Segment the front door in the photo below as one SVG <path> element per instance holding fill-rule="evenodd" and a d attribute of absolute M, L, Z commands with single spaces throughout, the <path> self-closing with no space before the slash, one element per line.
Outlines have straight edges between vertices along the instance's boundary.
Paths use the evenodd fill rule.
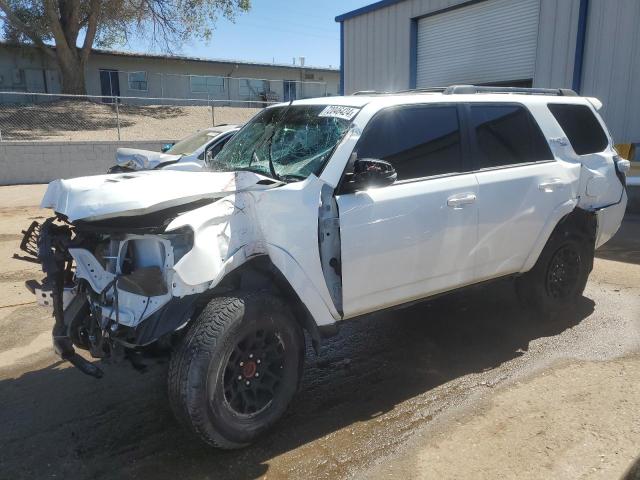
<path fill-rule="evenodd" d="M 288 102 L 297 98 L 296 93 L 296 81 L 284 80 L 284 90 L 283 101 Z"/>
<path fill-rule="evenodd" d="M 113 97 L 117 97 L 120 96 L 119 75 L 117 70 L 100 70 L 101 93 L 103 96 L 102 102 L 107 103 L 113 103 Z"/>
<path fill-rule="evenodd" d="M 402 106 L 380 111 L 366 127 L 356 147 L 357 158 L 376 158 L 391 162 L 398 173 L 398 180 L 391 186 L 337 195 L 340 224 L 343 307 L 345 318 L 408 302 L 472 282 L 477 238 L 477 207 L 475 203 L 478 187 L 475 175 L 467 169 L 459 125 L 459 109 L 454 105 Z"/>

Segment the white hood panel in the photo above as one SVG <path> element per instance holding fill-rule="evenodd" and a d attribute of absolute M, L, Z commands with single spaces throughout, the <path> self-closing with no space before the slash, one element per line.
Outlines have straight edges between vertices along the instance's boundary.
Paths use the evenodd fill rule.
<path fill-rule="evenodd" d="M 251 172 L 192 172 L 156 170 L 82 177 L 67 180 L 59 179 L 50 183 L 41 203 L 41 208 L 49 208 L 66 216 L 69 221 L 81 220 L 99 220 L 112 217 L 140 215 L 207 198 L 220 198 L 234 192 L 255 189 L 263 189 L 278 185 L 277 182 L 270 185 L 256 185 L 260 181 L 268 178 Z"/>

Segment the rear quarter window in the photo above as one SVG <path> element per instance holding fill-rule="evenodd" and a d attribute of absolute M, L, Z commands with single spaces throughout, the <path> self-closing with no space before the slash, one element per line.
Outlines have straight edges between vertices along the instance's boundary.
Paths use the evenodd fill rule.
<path fill-rule="evenodd" d="M 550 104 L 547 106 L 565 133 L 577 155 L 584 155 L 601 152 L 607 148 L 608 144 L 608 139 L 606 134 L 591 109 L 584 105 L 558 104 Z"/>

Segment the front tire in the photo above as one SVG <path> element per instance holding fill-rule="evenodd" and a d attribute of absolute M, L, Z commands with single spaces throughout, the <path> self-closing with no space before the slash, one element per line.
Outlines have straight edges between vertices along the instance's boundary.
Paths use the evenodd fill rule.
<path fill-rule="evenodd" d="M 245 447 L 267 430 L 284 414 L 298 387 L 304 362 L 304 334 L 289 310 L 278 298 L 262 293 L 213 298 L 196 320 L 172 358 L 169 370 L 169 400 L 177 418 L 205 442 L 218 448 L 231 449 Z"/>
<path fill-rule="evenodd" d="M 527 307 L 542 313 L 553 312 L 570 305 L 583 294 L 593 264 L 594 252 L 593 245 L 581 236 L 573 235 L 566 232 L 558 232 L 551 237 L 542 251 L 538 260 L 531 270 L 516 279 L 516 290 L 521 303 Z"/>

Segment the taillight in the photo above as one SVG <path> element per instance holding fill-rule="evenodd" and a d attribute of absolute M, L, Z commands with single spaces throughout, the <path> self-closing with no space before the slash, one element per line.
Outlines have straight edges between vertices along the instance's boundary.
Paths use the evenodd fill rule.
<path fill-rule="evenodd" d="M 613 159 L 617 177 L 618 177 L 624 187 L 626 187 L 626 175 L 630 170 L 630 161 L 622 158 L 616 155 Z"/>

